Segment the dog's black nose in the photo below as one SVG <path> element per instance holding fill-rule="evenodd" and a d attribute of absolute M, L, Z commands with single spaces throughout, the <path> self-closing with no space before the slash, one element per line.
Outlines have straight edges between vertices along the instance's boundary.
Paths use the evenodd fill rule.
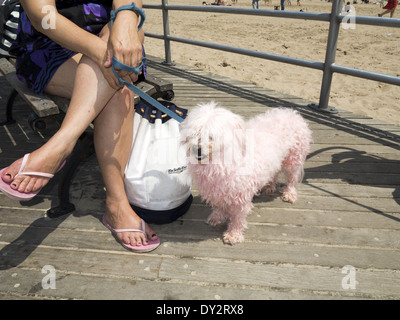
<path fill-rule="evenodd" d="M 202 154 L 202 149 L 201 147 L 196 145 L 197 146 L 193 146 L 191 150 L 192 155 L 198 160 L 200 161 L 201 160 L 206 157 Z"/>

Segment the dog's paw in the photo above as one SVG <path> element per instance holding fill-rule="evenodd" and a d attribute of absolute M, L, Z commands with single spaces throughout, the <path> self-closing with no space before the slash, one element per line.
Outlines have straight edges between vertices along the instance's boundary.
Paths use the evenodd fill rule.
<path fill-rule="evenodd" d="M 293 203 L 297 200 L 297 191 L 294 189 L 284 189 L 281 196 L 281 199 L 286 202 Z"/>
<path fill-rule="evenodd" d="M 223 235 L 223 239 L 224 243 L 229 244 L 234 244 L 239 243 L 244 241 L 244 237 L 243 233 L 239 232 L 234 232 L 230 231 L 232 232 L 225 232 Z"/>
<path fill-rule="evenodd" d="M 224 220 L 211 215 L 207 218 L 206 223 L 208 224 L 215 227 L 216 226 L 217 226 L 223 223 L 224 221 Z"/>
<path fill-rule="evenodd" d="M 213 211 L 209 216 L 206 221 L 206 223 L 212 226 L 217 226 L 226 222 L 226 218 L 222 210 L 218 209 L 213 209 Z"/>
<path fill-rule="evenodd" d="M 266 185 L 261 189 L 261 193 L 268 194 L 275 193 L 276 191 L 276 186 L 275 182 L 271 183 L 270 183 Z"/>

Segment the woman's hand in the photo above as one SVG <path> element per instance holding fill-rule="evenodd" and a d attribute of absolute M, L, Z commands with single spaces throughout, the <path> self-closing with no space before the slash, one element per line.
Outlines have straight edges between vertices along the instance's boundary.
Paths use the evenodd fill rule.
<path fill-rule="evenodd" d="M 98 53 L 98 57 L 95 60 L 95 61 L 99 67 L 108 83 L 114 90 L 118 90 L 122 88 L 122 86 L 120 85 L 118 80 L 114 74 L 111 67 L 106 67 L 105 60 L 107 59 L 108 51 L 108 36 L 109 30 L 107 26 L 106 26 L 100 35 L 101 43 L 99 43 Z M 123 79 L 129 81 L 131 80 L 129 79 Z"/>
<path fill-rule="evenodd" d="M 109 36 L 107 48 L 107 52 L 104 67 L 111 71 L 112 59 L 114 56 L 119 62 L 132 67 L 138 67 L 142 61 L 143 30 L 138 32 L 138 18 L 135 12 L 128 10 L 121 10 L 117 15 Z M 120 77 L 129 82 L 134 82 L 138 80 L 138 75 L 132 72 L 116 69 L 116 70 Z"/>
<path fill-rule="evenodd" d="M 99 36 L 100 43 L 99 44 L 96 57 L 94 60 L 97 64 L 102 72 L 104 77 L 108 83 L 114 90 L 118 90 L 122 88 L 118 80 L 114 74 L 111 67 L 112 64 L 107 64 L 108 58 L 108 45 L 110 34 L 110 23 L 103 28 Z M 128 80 L 125 76 L 125 81 L 130 81 L 130 77 Z"/>

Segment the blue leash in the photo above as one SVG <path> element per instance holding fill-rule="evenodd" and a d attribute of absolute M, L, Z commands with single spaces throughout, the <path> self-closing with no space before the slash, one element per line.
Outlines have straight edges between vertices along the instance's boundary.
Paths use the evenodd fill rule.
<path fill-rule="evenodd" d="M 148 95 L 144 92 L 132 84 L 122 79 L 118 74 L 115 69 L 116 68 L 126 71 L 136 73 L 134 74 L 139 74 L 143 67 L 143 63 L 145 62 L 145 57 L 139 66 L 135 68 L 124 64 L 119 61 L 113 56 L 112 63 L 112 70 L 119 82 L 119 84 L 125 86 L 140 97 L 158 109 L 162 112 L 181 123 L 184 119 L 160 103 L 155 99 Z M 111 27 L 115 20 L 117 13 L 123 10 L 132 10 L 140 15 L 140 22 L 138 28 L 139 31 L 142 27 L 145 20 L 145 16 L 144 11 L 138 8 L 133 1 L 132 4 L 123 6 L 114 11 L 111 11 Z"/>

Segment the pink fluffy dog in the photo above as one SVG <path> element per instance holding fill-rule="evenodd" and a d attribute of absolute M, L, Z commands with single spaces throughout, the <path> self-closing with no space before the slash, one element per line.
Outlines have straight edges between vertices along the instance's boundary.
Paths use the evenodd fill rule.
<path fill-rule="evenodd" d="M 293 203 L 297 198 L 296 184 L 302 180 L 304 172 L 303 168 L 306 157 L 309 151 L 312 133 L 303 118 L 294 110 L 281 108 L 273 109 L 252 119 L 245 121 L 238 115 L 211 102 L 207 104 L 201 104 L 191 110 L 181 127 L 182 139 L 188 150 L 188 167 L 194 182 L 198 188 L 201 196 L 212 208 L 212 212 L 207 221 L 212 227 L 228 221 L 228 227 L 223 236 L 224 242 L 232 244 L 244 241 L 243 231 L 247 226 L 246 217 L 251 211 L 253 207 L 252 201 L 254 196 L 262 192 L 274 192 L 278 173 L 283 172 L 286 177 L 286 185 L 282 191 L 282 200 Z"/>

